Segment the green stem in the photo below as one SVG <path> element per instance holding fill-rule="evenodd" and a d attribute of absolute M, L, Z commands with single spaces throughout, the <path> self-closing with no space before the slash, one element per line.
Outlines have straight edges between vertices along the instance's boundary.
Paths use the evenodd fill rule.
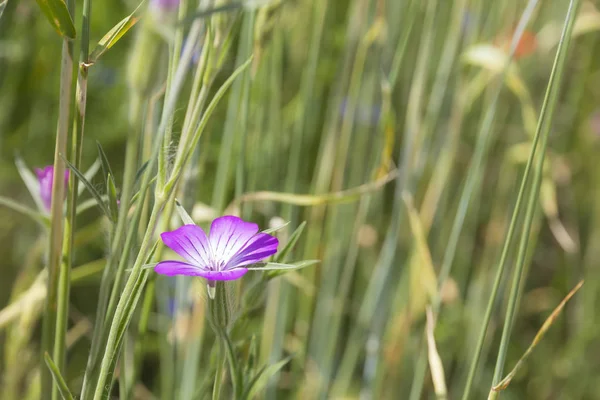
<path fill-rule="evenodd" d="M 540 153 L 537 160 L 536 170 L 533 187 L 530 192 L 520 244 L 510 293 L 509 302 L 506 312 L 500 346 L 494 372 L 493 385 L 499 384 L 502 377 L 511 332 L 522 288 L 521 280 L 524 276 L 524 268 L 531 228 L 535 213 L 542 179 L 544 163 L 549 133 L 558 99 L 569 47 L 571 40 L 571 33 L 581 0 L 571 0 L 566 17 L 561 39 L 559 43 L 537 127 L 536 138 L 542 134 L 542 139 L 540 147 Z M 490 398 L 499 398 L 499 391 L 490 391 Z M 532 148 L 531 155 L 537 151 Z M 529 165 L 533 158 L 530 154 Z"/>
<path fill-rule="evenodd" d="M 566 56 L 561 53 L 563 46 L 563 42 L 561 41 L 553 67 L 541 112 L 535 136 L 532 143 L 531 149 L 523 175 L 514 210 L 505 239 L 501 255 L 492 289 L 477 342 L 475 353 L 470 365 L 469 372 L 462 399 L 467 400 L 469 397 L 479 359 L 483 346 L 487 330 L 504 270 L 510 247 L 519 216 L 521 212 L 523 200 L 529 179 L 530 172 L 536 153 L 537 147 L 539 140 L 542 135 L 547 136 L 549 132 L 549 128 L 542 132 L 546 122 L 544 118 L 546 112 L 550 106 L 549 112 L 553 112 L 557 95 L 551 98 L 551 102 L 549 96 L 552 91 L 554 80 L 562 78 L 562 75 L 556 77 L 557 62 L 561 57 L 563 62 Z M 567 23 L 563 31 L 563 36 L 566 29 L 573 29 L 570 20 L 573 2 L 572 0 L 567 17 Z M 533 0 L 529 2 L 528 7 L 523 16 L 524 17 L 532 11 L 538 1 Z M 520 25 L 523 29 L 527 21 L 522 18 Z M 515 41 L 513 37 L 512 49 L 514 50 L 515 46 Z M 559 68 L 562 72 L 562 63 Z M 575 0 L 578 4 L 580 0 Z"/>
<path fill-rule="evenodd" d="M 52 351 L 54 340 L 54 333 L 57 322 L 58 293 L 60 282 L 60 272 L 64 224 L 64 206 L 65 188 L 63 184 L 65 171 L 65 163 L 60 157 L 66 153 L 69 129 L 73 82 L 73 63 L 74 41 L 64 38 L 62 46 L 59 105 L 59 110 L 54 159 L 54 184 L 52 190 L 51 215 L 51 224 L 48 249 L 48 290 L 43 318 L 41 352 L 41 363 L 44 364 L 44 355 Z M 41 389 L 42 399 L 51 399 L 58 397 L 58 387 L 53 381 L 49 369 L 41 368 Z M 72 17 L 75 11 L 75 0 L 67 0 L 67 7 Z"/>
<path fill-rule="evenodd" d="M 76 175 L 71 172 L 69 182 L 70 195 L 67 201 L 67 218 L 64 231 L 62 260 L 59 272 L 58 304 L 53 357 L 55 363 L 62 375 L 66 375 L 65 367 L 66 347 L 66 337 L 68 326 L 69 305 L 72 261 L 78 194 L 78 180 Z M 81 36 L 82 34 L 78 75 L 76 89 L 76 111 L 74 129 L 72 136 L 71 151 L 71 159 L 77 169 L 81 169 L 82 150 L 85 118 L 87 94 L 87 79 L 88 73 L 86 65 L 89 57 L 89 30 L 91 7 L 91 0 L 84 0 L 83 7 L 83 14 Z M 58 400 L 58 391 L 53 391 L 53 399 Z"/>

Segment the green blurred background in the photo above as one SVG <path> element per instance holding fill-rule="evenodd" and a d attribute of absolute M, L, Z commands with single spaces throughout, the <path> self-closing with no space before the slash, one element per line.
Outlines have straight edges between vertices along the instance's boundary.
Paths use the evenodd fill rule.
<path fill-rule="evenodd" d="M 452 226 L 484 116 L 493 105 L 493 86 L 526 1 L 436 0 L 291 0 L 252 11 L 235 11 L 240 26 L 250 13 L 254 22 L 250 48 L 255 58 L 248 83 L 246 119 L 233 127 L 232 145 L 222 143 L 227 119 L 236 118 L 222 102 L 201 142 L 194 199 L 220 210 L 235 197 L 236 184 L 243 175 L 244 193 L 262 190 L 315 194 L 334 192 L 372 182 L 397 167 L 396 180 L 347 204 L 302 207 L 274 202 L 253 202 L 246 211 L 264 224 L 277 215 L 293 222 L 308 221 L 306 236 L 295 251 L 296 258 L 318 258 L 323 261 L 314 271 L 300 273 L 295 282 L 283 281 L 269 291 L 261 336 L 270 334 L 278 353 L 299 352 L 299 359 L 264 396 L 271 398 L 409 398 L 423 337 L 426 304 L 445 255 Z M 505 368 L 508 372 L 525 351 L 548 315 L 583 277 L 585 286 L 569 303 L 503 395 L 507 399 L 600 399 L 599 299 L 600 221 L 600 62 L 598 1 L 583 1 L 550 138 L 539 211 L 534 220 L 523 287 Z M 516 66 L 499 96 L 489 144 L 464 223 L 449 277 L 441 289 L 442 307 L 435 334 L 451 399 L 460 398 L 532 136 L 546 88 L 568 2 L 549 0 L 539 3 L 515 54 Z M 0 21 L 0 195 L 34 206 L 14 163 L 18 153 L 31 168 L 52 164 L 57 116 L 61 41 L 32 0 L 9 0 Z M 119 182 L 128 130 L 126 67 L 134 33 L 130 32 L 90 69 L 83 164 L 87 169 L 97 157 L 96 141 L 101 142 Z M 0 307 L 5 307 L 29 286 L 44 263 L 40 227 L 23 215 L 0 206 Z M 19 385 L 27 386 L 26 370 L 37 364 L 38 323 L 23 323 L 31 337 L 11 351 L 18 330 L 0 332 L 1 375 L 21 378 Z M 488 395 L 510 286 L 510 272 L 503 281 L 475 381 L 475 399 Z M 93 209 L 81 216 L 78 226 L 75 266 L 103 259 L 105 245 L 104 222 Z M 92 44 L 138 5 L 134 2 L 107 0 L 94 4 L 91 27 Z M 414 260 L 415 239 L 397 185 L 411 194 L 426 231 L 434 268 Z M 94 315 L 100 274 L 77 283 L 72 290 L 73 325 Z M 90 341 L 84 335 L 69 352 L 69 382 L 76 387 Z M 149 347 L 143 383 L 155 391 L 156 350 Z M 233 71 L 244 32 L 241 27 L 218 81 Z M 421 398 L 435 398 L 429 372 Z M 22 374 L 10 370 L 16 359 L 22 360 Z M 351 377 L 347 390 L 336 392 L 344 377 Z M 183 111 L 176 112 L 174 132 L 182 124 Z M 511 272 L 516 256 L 516 247 L 507 262 Z M 226 157 L 232 162 L 227 172 L 220 165 Z M 220 180 L 223 193 L 215 191 L 215 180 Z"/>

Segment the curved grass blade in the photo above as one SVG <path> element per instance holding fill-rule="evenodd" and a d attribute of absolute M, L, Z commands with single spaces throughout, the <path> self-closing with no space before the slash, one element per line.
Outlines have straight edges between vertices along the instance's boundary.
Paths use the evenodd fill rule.
<path fill-rule="evenodd" d="M 290 224 L 290 221 L 288 221 L 283 224 L 277 227 L 273 228 L 266 229 L 261 232 L 262 233 L 270 234 L 278 231 Z"/>
<path fill-rule="evenodd" d="M 492 388 L 493 392 L 501 391 L 506 389 L 516 374 L 537 345 L 543 338 L 549 329 L 558 317 L 566 304 L 576 293 L 583 285 L 585 281 L 582 280 L 575 286 L 559 304 L 545 321 L 528 348 L 521 358 L 519 360 L 511 372 L 500 382 Z"/>
<path fill-rule="evenodd" d="M 74 398 L 70 392 L 64 379 L 60 373 L 59 369 L 54 363 L 47 352 L 44 355 L 44 359 L 49 369 L 63 399 L 64 400 L 73 400 Z"/>
<path fill-rule="evenodd" d="M 74 39 L 76 38 L 76 32 L 72 18 L 64 1 L 60 0 L 36 0 L 38 5 L 50 23 L 59 34 L 67 38 Z"/>
<path fill-rule="evenodd" d="M 248 387 L 246 391 L 242 397 L 242 399 L 253 399 L 258 398 L 258 394 L 265 388 L 271 378 L 276 374 L 291 360 L 293 356 L 288 356 L 288 357 L 272 365 L 263 367 L 257 374 L 249 383 Z"/>
<path fill-rule="evenodd" d="M 365 194 L 376 191 L 396 178 L 397 174 L 397 170 L 391 170 L 388 174 L 377 180 L 346 190 L 318 195 L 307 195 L 288 193 L 264 191 L 248 193 L 241 196 L 230 204 L 226 210 L 230 210 L 245 202 L 268 201 L 278 202 L 300 206 L 313 206 L 327 204 L 345 203 L 355 201 Z"/>
<path fill-rule="evenodd" d="M 306 221 L 303 221 L 298 227 L 290 237 L 286 244 L 284 248 L 277 253 L 274 259 L 274 261 L 278 263 L 281 262 L 286 262 L 287 256 L 294 247 L 298 241 L 306 225 Z"/>
<path fill-rule="evenodd" d="M 118 205 L 117 192 L 113 176 L 109 173 L 107 177 L 107 184 L 108 200 L 109 198 L 108 204 L 109 210 L 111 214 L 111 218 L 113 221 L 117 221 L 118 215 Z"/>
<path fill-rule="evenodd" d="M 181 204 L 177 199 L 175 199 L 176 209 L 183 223 L 187 225 L 188 224 L 195 224 L 193 220 Z"/>
<path fill-rule="evenodd" d="M 263 264 L 259 267 L 250 267 L 246 269 L 250 270 L 291 270 L 300 269 L 312 265 L 316 264 L 320 262 L 320 260 L 305 260 L 294 263 L 290 264 L 280 263 L 267 263 Z"/>
<path fill-rule="evenodd" d="M 114 179 L 114 175 L 112 171 L 107 157 L 100 143 L 100 142 L 97 141 L 96 143 L 103 173 L 103 175 L 105 178 L 105 182 L 107 189 L 108 187 L 108 180 L 109 174 Z"/>
<path fill-rule="evenodd" d="M 109 210 L 106 205 L 102 200 L 102 197 L 95 188 L 86 178 L 84 174 L 80 171 L 71 163 L 65 158 L 61 156 L 69 169 L 75 173 L 80 181 L 82 182 L 95 199 L 98 205 L 107 217 L 113 221 L 112 216 Z"/>
<path fill-rule="evenodd" d="M 144 1 L 143 0 L 132 13 L 120 21 L 110 30 L 105 34 L 92 51 L 89 58 L 88 66 L 93 65 L 100 57 L 120 40 L 139 20 L 141 18 L 136 15 Z"/>

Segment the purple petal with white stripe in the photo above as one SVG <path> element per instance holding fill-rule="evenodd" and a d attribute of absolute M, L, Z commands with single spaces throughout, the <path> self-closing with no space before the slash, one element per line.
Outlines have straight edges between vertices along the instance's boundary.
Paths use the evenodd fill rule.
<path fill-rule="evenodd" d="M 258 233 L 248 241 L 244 247 L 228 262 L 227 267 L 230 268 L 253 264 L 263 260 L 277 252 L 278 243 L 278 239 L 275 237 L 265 233 Z"/>
<path fill-rule="evenodd" d="M 240 278 L 248 272 L 248 269 L 244 268 L 234 268 L 226 270 L 218 271 L 202 271 L 197 275 L 207 279 L 215 281 L 216 280 L 226 281 L 227 280 L 234 280 Z"/>
<path fill-rule="evenodd" d="M 154 271 L 160 274 L 170 276 L 180 275 L 195 276 L 199 276 L 204 272 L 198 267 L 184 262 L 176 261 L 163 261 L 154 266 Z"/>
<path fill-rule="evenodd" d="M 173 231 L 161 233 L 161 238 L 166 245 L 190 263 L 200 268 L 206 269 L 210 269 L 213 259 L 208 239 L 202 228 L 192 224 L 187 224 Z"/>
<path fill-rule="evenodd" d="M 154 269 L 157 273 L 170 276 L 177 275 L 200 276 L 212 281 L 219 280 L 232 280 L 240 278 L 249 270 L 243 266 L 256 263 L 276 253 L 278 245 L 278 239 L 268 234 L 258 232 L 258 225 L 244 221 L 238 217 L 230 216 L 224 216 L 213 221 L 208 237 L 200 227 L 192 224 L 185 225 L 173 231 L 161 233 L 161 238 L 166 245 L 187 261 L 185 262 L 168 260 L 158 263 Z"/>
<path fill-rule="evenodd" d="M 245 246 L 247 242 L 257 234 L 259 230 L 258 225 L 253 223 L 243 221 L 242 219 L 234 216 L 224 216 L 216 219 L 212 222 L 209 235 L 209 238 L 213 252 L 217 259 L 224 262 L 225 264 Z"/>

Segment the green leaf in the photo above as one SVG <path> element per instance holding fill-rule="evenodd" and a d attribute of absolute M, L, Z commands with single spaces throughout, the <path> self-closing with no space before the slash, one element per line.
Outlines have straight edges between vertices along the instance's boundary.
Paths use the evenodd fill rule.
<path fill-rule="evenodd" d="M 136 173 L 135 179 L 134 182 L 137 183 L 141 177 L 148 166 L 149 165 L 149 161 L 148 159 Z"/>
<path fill-rule="evenodd" d="M 293 356 L 289 356 L 284 359 L 272 365 L 263 367 L 257 374 L 249 383 L 248 387 L 242 398 L 248 400 L 258 398 L 258 394 L 265 388 L 271 378 L 276 374 L 291 360 Z"/>
<path fill-rule="evenodd" d="M 282 229 L 291 223 L 290 222 L 289 220 L 282 225 L 277 227 L 264 230 L 261 233 L 271 234 Z"/>
<path fill-rule="evenodd" d="M 109 210 L 111 213 L 111 217 L 113 221 L 117 221 L 118 215 L 118 207 L 117 192 L 114 180 L 110 172 L 107 177 L 107 190 L 109 199 L 108 204 Z"/>
<path fill-rule="evenodd" d="M 292 270 L 304 268 L 308 266 L 316 264 L 320 262 L 320 260 L 305 260 L 289 264 L 281 263 L 275 263 L 271 262 L 262 264 L 260 267 L 249 267 L 248 270 Z"/>
<path fill-rule="evenodd" d="M 108 192 L 108 186 L 109 186 L 108 182 L 109 178 L 110 178 L 114 179 L 114 175 L 112 171 L 106 155 L 100 143 L 98 141 L 96 142 L 103 173 L 103 175 L 105 178 L 105 182 L 107 190 Z"/>
<path fill-rule="evenodd" d="M 65 381 L 60 372 L 58 368 L 52 360 L 48 353 L 46 351 L 44 354 L 44 359 L 51 373 L 55 383 L 56 384 L 61 395 L 64 400 L 73 400 L 74 398 L 70 392 Z"/>
<path fill-rule="evenodd" d="M 82 172 L 80 171 L 72 164 L 61 155 L 68 168 L 75 173 L 80 181 L 85 185 L 88 190 L 96 200 L 98 205 L 108 218 L 112 220 L 112 216 L 109 210 L 104 202 L 103 203 L 102 197 L 90 182 L 86 178 Z"/>
<path fill-rule="evenodd" d="M 191 224 L 195 225 L 194 221 L 181 204 L 176 198 L 175 200 L 176 208 L 179 215 L 182 221 L 185 225 Z"/>
<path fill-rule="evenodd" d="M 304 221 L 298 227 L 290 237 L 284 248 L 277 253 L 274 259 L 274 261 L 278 263 L 286 261 L 288 255 L 294 247 L 298 241 L 307 223 Z"/>
<path fill-rule="evenodd" d="M 120 21 L 103 36 L 91 53 L 89 58 L 88 65 L 89 66 L 93 64 L 107 51 L 115 44 L 139 21 L 140 17 L 136 16 L 137 13 L 143 3 L 143 0 L 132 13 Z"/>
<path fill-rule="evenodd" d="M 72 39 L 76 39 L 76 32 L 72 18 L 64 1 L 60 0 L 36 0 L 42 11 L 56 31 L 62 36 Z"/>

